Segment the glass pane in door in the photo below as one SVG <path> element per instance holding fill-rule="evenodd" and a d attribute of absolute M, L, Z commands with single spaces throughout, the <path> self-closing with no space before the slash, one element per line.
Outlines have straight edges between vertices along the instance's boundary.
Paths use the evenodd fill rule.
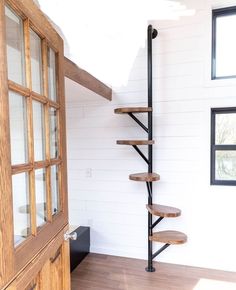
<path fill-rule="evenodd" d="M 51 108 L 49 109 L 50 123 L 50 157 L 53 159 L 58 158 L 59 154 L 58 149 L 58 133 L 57 116 L 57 110 L 53 108 Z"/>
<path fill-rule="evenodd" d="M 45 129 L 44 122 L 44 105 L 37 101 L 33 101 L 33 120 L 34 140 L 34 156 L 35 161 L 41 161 L 45 159 Z"/>
<path fill-rule="evenodd" d="M 26 98 L 16 93 L 9 91 L 9 106 L 10 128 L 11 151 L 11 161 L 12 165 L 28 163 L 27 142 L 27 128 L 26 105 Z"/>
<path fill-rule="evenodd" d="M 43 92 L 43 87 L 42 68 L 42 52 L 41 39 L 31 28 L 30 33 L 30 43 L 31 63 L 31 68 L 32 86 L 32 90 L 36 92 L 37 93 L 42 94 Z"/>
<path fill-rule="evenodd" d="M 57 85 L 56 68 L 56 53 L 50 48 L 48 48 L 48 84 L 49 88 L 48 95 L 49 93 L 49 98 L 54 101 L 57 101 Z"/>
<path fill-rule="evenodd" d="M 46 204 L 47 200 L 46 193 L 46 178 L 45 169 L 37 169 L 39 170 L 35 170 L 35 185 L 36 205 L 36 219 L 37 227 L 39 227 L 43 225 L 47 220 L 47 213 Z"/>
<path fill-rule="evenodd" d="M 19 245 L 21 243 L 29 236 L 31 232 L 30 213 L 29 190 L 28 173 L 19 173 L 21 174 L 13 175 L 12 178 L 12 184 L 13 206 L 14 229 L 14 240 L 15 246 Z"/>
<path fill-rule="evenodd" d="M 23 23 L 22 19 L 17 15 L 9 8 L 6 5 L 5 9 L 6 29 L 7 58 L 8 70 L 8 78 L 13 81 L 21 85 L 25 86 L 25 69 L 24 46 L 24 42 Z"/>
<path fill-rule="evenodd" d="M 55 166 L 51 166 L 51 190 L 52 208 L 52 213 L 53 215 L 57 214 L 60 210 L 60 202 L 59 187 L 58 170 L 58 166 L 54 165 Z"/>

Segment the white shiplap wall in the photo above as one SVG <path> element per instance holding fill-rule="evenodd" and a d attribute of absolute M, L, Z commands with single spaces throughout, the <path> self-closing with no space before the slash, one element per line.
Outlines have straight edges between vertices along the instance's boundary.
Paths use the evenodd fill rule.
<path fill-rule="evenodd" d="M 188 243 L 182 246 L 172 246 L 159 257 L 160 261 L 236 271 L 236 254 L 235 215 L 236 193 L 235 187 L 210 186 L 210 107 L 236 106 L 236 80 L 210 81 L 211 12 L 211 8 L 235 4 L 235 1 L 185 1 L 187 7 L 196 9 L 195 15 L 171 21 L 152 21 L 153 26 L 159 30 L 159 37 L 153 42 L 154 122 L 154 138 L 156 142 L 154 149 L 154 170 L 161 175 L 161 181 L 154 184 L 154 200 L 159 203 L 178 207 L 182 209 L 182 216 L 178 219 L 164 219 L 158 228 L 180 230 L 186 232 L 189 238 Z M 71 224 L 91 225 L 91 251 L 94 252 L 140 258 L 147 258 L 147 215 L 145 207 L 147 197 L 145 184 L 127 180 L 129 173 L 146 171 L 146 166 L 142 159 L 129 147 L 116 145 L 116 139 L 144 138 L 145 134 L 128 116 L 114 115 L 114 108 L 121 106 L 142 106 L 146 104 L 146 48 L 140 47 L 126 85 L 114 88 L 113 102 L 109 102 L 68 80 L 66 81 L 68 164 L 70 219 Z"/>

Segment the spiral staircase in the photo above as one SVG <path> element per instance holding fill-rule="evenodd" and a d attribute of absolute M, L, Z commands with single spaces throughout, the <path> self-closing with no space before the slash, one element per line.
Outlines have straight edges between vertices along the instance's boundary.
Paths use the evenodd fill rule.
<path fill-rule="evenodd" d="M 127 145 L 132 146 L 143 159 L 147 163 L 148 171 L 143 173 L 136 173 L 129 176 L 130 180 L 141 182 L 145 182 L 146 184 L 148 195 L 148 203 L 146 206 L 148 213 L 148 265 L 146 268 L 146 272 L 154 272 L 155 268 L 153 266 L 153 259 L 157 257 L 164 250 L 171 245 L 184 244 L 187 240 L 187 236 L 182 232 L 170 230 L 153 232 L 154 228 L 165 218 L 175 218 L 181 216 L 181 210 L 173 207 L 157 204 L 153 204 L 153 194 L 152 183 L 160 181 L 160 176 L 153 172 L 153 146 L 155 142 L 153 139 L 153 111 L 152 88 L 152 40 L 156 38 L 157 34 L 157 30 L 153 29 L 152 25 L 149 25 L 147 31 L 147 51 L 148 59 L 147 57 L 148 71 L 148 107 L 128 107 L 118 108 L 113 111 L 117 114 L 124 114 L 128 115 L 148 134 L 148 138 L 145 140 L 118 140 L 117 145 Z M 142 113 L 147 114 L 148 120 L 148 126 L 145 126 L 139 119 L 137 115 Z M 165 244 L 160 249 L 153 253 L 153 242 L 157 242 Z M 148 146 L 148 157 L 142 152 L 138 146 Z M 157 217 L 157 219 L 153 222 L 153 217 Z"/>

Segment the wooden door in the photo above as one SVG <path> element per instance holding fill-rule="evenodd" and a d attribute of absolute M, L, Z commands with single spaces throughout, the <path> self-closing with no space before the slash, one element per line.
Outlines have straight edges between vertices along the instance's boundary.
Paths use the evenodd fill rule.
<path fill-rule="evenodd" d="M 63 42 L 46 18 L 33 2 L 32 0 L 0 0 L 0 125 L 0 201 L 0 289 L 10 281 L 15 279 L 20 272 L 54 240 L 63 235 L 68 223 L 67 194 L 65 116 L 64 83 L 63 63 L 64 59 Z M 63 290 L 69 289 L 69 283 L 65 284 L 65 279 L 61 280 L 62 274 L 57 271 L 60 267 L 68 276 L 68 247 L 61 241 L 60 246 L 52 244 L 50 250 L 61 251 L 53 264 L 51 272 L 55 283 L 63 284 Z M 36 280 L 28 281 L 29 285 L 19 289 L 41 289 L 37 281 L 42 281 L 43 265 L 39 270 L 41 279 L 35 277 Z M 45 284 L 43 289 L 47 289 Z"/>
<path fill-rule="evenodd" d="M 68 248 L 69 243 L 64 241 L 64 232 L 62 231 L 46 246 L 36 258 L 32 260 L 31 264 L 26 267 L 7 288 L 6 290 L 65 290 L 69 289 L 70 281 L 69 267 Z"/>

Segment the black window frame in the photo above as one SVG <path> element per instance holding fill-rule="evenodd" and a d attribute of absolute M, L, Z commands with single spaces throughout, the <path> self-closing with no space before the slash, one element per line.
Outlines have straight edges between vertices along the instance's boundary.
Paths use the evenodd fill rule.
<path fill-rule="evenodd" d="M 216 33 L 216 21 L 217 17 L 228 16 L 232 15 L 236 15 L 236 6 L 233 6 L 224 8 L 217 9 L 213 9 L 212 12 L 212 48 L 211 67 L 211 78 L 212 80 L 221 79 L 227 79 L 236 78 L 236 75 L 222 76 L 216 76 Z"/>
<path fill-rule="evenodd" d="M 224 185 L 235 186 L 236 184 L 236 180 L 219 180 L 215 179 L 215 152 L 218 151 L 224 151 L 228 150 L 232 151 L 236 150 L 236 144 L 234 145 L 222 144 L 224 145 L 216 145 L 215 143 L 215 139 L 216 127 L 215 120 L 216 114 L 229 114 L 236 113 L 236 107 L 225 107 L 223 108 L 212 108 L 211 111 L 211 185 Z"/>

